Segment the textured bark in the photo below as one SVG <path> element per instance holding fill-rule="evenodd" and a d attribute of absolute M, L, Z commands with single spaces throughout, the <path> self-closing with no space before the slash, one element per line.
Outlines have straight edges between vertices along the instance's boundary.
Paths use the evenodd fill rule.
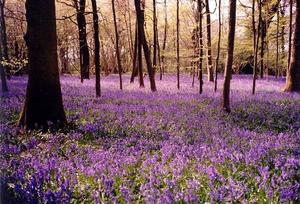
<path fill-rule="evenodd" d="M 226 112 L 230 113 L 231 112 L 230 105 L 230 83 L 232 76 L 232 67 L 233 61 L 234 43 L 235 35 L 236 15 L 236 0 L 230 0 L 229 15 L 229 25 L 228 40 L 227 53 L 227 57 L 225 71 L 224 75 L 225 75 L 223 91 L 223 108 Z"/>
<path fill-rule="evenodd" d="M 179 28 L 180 30 L 179 26 L 180 22 L 179 21 L 179 0 L 177 0 L 176 3 L 176 52 L 177 56 L 176 59 L 177 75 L 177 88 L 180 89 L 180 55 L 179 51 L 180 53 L 179 42 Z"/>
<path fill-rule="evenodd" d="M 91 0 L 92 2 L 93 17 L 94 35 L 94 53 L 95 69 L 96 81 L 95 79 L 96 97 L 100 97 L 101 95 L 101 88 L 100 79 L 101 75 L 100 58 L 100 49 L 99 30 L 99 20 L 97 8 L 97 4 L 96 0 Z"/>
<path fill-rule="evenodd" d="M 295 21 L 295 30 L 294 32 L 291 58 L 286 85 L 285 90 L 287 92 L 300 92 L 300 0 L 296 0 L 296 4 Z"/>
<path fill-rule="evenodd" d="M 86 0 L 79 0 L 79 4 L 78 4 L 77 0 L 75 0 L 75 6 L 77 13 L 77 23 L 79 35 L 79 40 L 80 60 L 80 67 L 81 77 L 81 81 L 82 83 L 84 79 L 89 79 L 89 69 L 90 63 L 88 46 L 87 41 L 86 22 L 85 14 Z"/>
<path fill-rule="evenodd" d="M 206 8 L 206 20 L 207 26 L 206 24 L 207 32 L 207 67 L 208 81 L 209 81 L 213 82 L 214 80 L 213 72 L 212 55 L 211 37 L 211 24 L 210 13 L 209 4 L 209 0 L 205 0 Z"/>
<path fill-rule="evenodd" d="M 203 48 L 203 28 L 202 24 L 203 18 L 202 9 L 202 0 L 198 0 L 198 10 L 199 20 L 198 24 L 199 30 L 198 38 L 199 42 L 199 65 L 198 63 L 199 68 L 198 72 L 199 84 L 199 94 L 202 94 L 203 90 L 203 53 L 204 55 Z"/>
<path fill-rule="evenodd" d="M 120 83 L 120 87 L 121 91 L 123 89 L 122 78 L 122 74 L 123 70 L 122 68 L 120 55 L 119 46 L 119 38 L 118 27 L 116 17 L 115 4 L 115 0 L 112 0 L 112 9 L 114 22 L 115 36 L 116 55 L 117 57 L 118 70 Z"/>
<path fill-rule="evenodd" d="M 266 23 L 262 16 L 261 19 L 262 19 L 261 22 L 261 26 L 260 30 L 261 34 L 261 40 L 260 61 L 260 78 L 264 78 L 264 59 L 265 45 L 266 41 L 265 43 L 266 31 Z"/>
<path fill-rule="evenodd" d="M 217 51 L 217 55 L 215 65 L 215 83 L 214 90 L 216 93 L 217 89 L 218 73 L 218 67 L 219 63 L 220 51 L 221 35 L 221 0 L 219 0 L 218 10 L 219 12 L 218 29 L 218 40 Z"/>
<path fill-rule="evenodd" d="M 0 18 L 1 24 L 0 22 L 1 27 L 0 31 L 1 33 L 2 49 L 3 49 L 2 52 L 3 52 L 2 57 L 3 58 L 7 61 L 9 60 L 8 49 L 7 39 L 6 26 L 4 10 L 6 0 L 0 0 Z M 3 68 L 6 73 L 8 79 L 10 79 L 10 72 L 9 67 L 5 66 Z"/>
<path fill-rule="evenodd" d="M 156 87 L 154 73 L 150 56 L 150 52 L 145 35 L 144 24 L 145 19 L 144 18 L 144 4 L 139 0 L 135 0 L 135 5 L 137 18 L 138 24 L 138 33 L 139 43 L 142 45 L 144 53 L 145 59 L 147 66 L 148 76 L 149 74 L 150 86 L 152 91 L 156 91 L 157 90 Z"/>
<path fill-rule="evenodd" d="M 28 83 L 27 87 L 25 103 L 20 117 L 19 124 L 27 129 L 33 129 L 40 128 L 44 129 L 48 128 L 51 122 L 57 127 L 61 127 L 66 123 L 66 119 L 63 106 L 59 77 L 59 73 L 57 55 L 57 41 L 55 15 L 55 0 L 26 0 L 26 13 L 27 25 L 26 42 L 28 47 L 29 73 Z"/>

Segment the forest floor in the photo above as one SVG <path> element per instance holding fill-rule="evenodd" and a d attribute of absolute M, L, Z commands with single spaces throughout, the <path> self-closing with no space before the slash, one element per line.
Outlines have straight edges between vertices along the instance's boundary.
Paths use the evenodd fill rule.
<path fill-rule="evenodd" d="M 24 100 L 27 77 L 14 77 L 9 81 L 10 93 L 1 99 L 0 108 L 1 155 L 0 160 L 2 195 L 3 200 L 15 203 L 21 200 L 30 203 L 147 203 L 184 203 L 246 202 L 265 203 L 300 202 L 300 95 L 283 93 L 284 79 L 258 80 L 256 96 L 251 95 L 251 76 L 234 76 L 232 82 L 231 102 L 232 114 L 226 114 L 221 109 L 221 89 L 214 93 L 212 84 L 205 81 L 204 94 L 198 95 L 198 84 L 191 88 L 191 77 L 187 75 L 181 77 L 181 89 L 177 90 L 175 76 L 166 75 L 162 81 L 157 80 L 157 93 L 152 93 L 149 89 L 149 82 L 145 80 L 146 88 L 140 89 L 137 82 L 130 84 L 128 75 L 124 77 L 124 91 L 119 91 L 118 76 L 110 76 L 102 79 L 102 98 L 95 98 L 94 80 L 85 81 L 82 85 L 78 77 L 61 77 L 65 110 L 68 119 L 73 125 L 59 132 L 53 133 L 30 132 L 26 133 L 15 127 L 16 122 Z"/>

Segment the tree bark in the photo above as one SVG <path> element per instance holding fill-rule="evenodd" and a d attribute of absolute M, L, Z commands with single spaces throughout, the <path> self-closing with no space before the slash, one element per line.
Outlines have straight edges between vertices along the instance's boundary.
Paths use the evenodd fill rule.
<path fill-rule="evenodd" d="M 86 23 L 85 12 L 86 0 L 79 0 L 79 4 L 78 5 L 78 0 L 74 0 L 76 1 L 74 2 L 77 13 L 77 23 L 79 35 L 79 40 L 80 60 L 80 69 L 81 77 L 81 81 L 82 83 L 84 79 L 89 79 L 89 64 L 90 66 L 89 57 L 89 53 L 87 41 Z"/>
<path fill-rule="evenodd" d="M 155 79 L 154 73 L 150 56 L 150 52 L 145 35 L 144 24 L 144 2 L 142 2 L 139 0 L 135 0 L 135 5 L 137 18 L 138 24 L 138 34 L 139 42 L 142 46 L 144 51 L 145 60 L 147 65 L 147 69 L 149 77 L 151 90 L 153 91 L 153 92 L 157 90 L 156 88 Z"/>
<path fill-rule="evenodd" d="M 154 72 L 156 72 L 157 60 L 157 25 L 156 8 L 156 0 L 153 0 L 153 66 Z"/>
<path fill-rule="evenodd" d="M 121 91 L 123 89 L 122 78 L 122 71 L 123 73 L 121 62 L 119 47 L 119 36 L 117 24 L 116 17 L 115 4 L 115 0 L 112 0 L 112 7 L 114 23 L 115 35 L 115 40 L 116 52 L 117 58 L 118 70 L 120 83 L 120 87 Z"/>
<path fill-rule="evenodd" d="M 93 17 L 94 35 L 94 48 L 95 46 L 94 52 L 95 70 L 96 79 L 95 82 L 96 93 L 96 97 L 100 97 L 101 95 L 101 87 L 100 80 L 101 76 L 100 57 L 100 49 L 99 30 L 99 20 L 97 8 L 97 4 L 96 0 L 91 0 L 92 2 Z"/>
<path fill-rule="evenodd" d="M 0 63 L 0 72 L 1 82 L 2 92 L 3 94 L 8 92 L 8 87 L 6 77 L 5 70 L 2 64 Z M 2 45 L 0 45 L 0 62 L 1 62 L 2 56 Z"/>
<path fill-rule="evenodd" d="M 160 74 L 160 78 L 162 81 L 162 77 L 165 73 L 166 64 L 165 59 L 166 49 L 167 33 L 168 24 L 167 11 L 167 0 L 164 0 L 164 22 L 165 20 L 164 25 L 164 34 L 162 50 L 163 52 L 161 60 L 162 64 L 162 72 Z"/>
<path fill-rule="evenodd" d="M 276 71 L 276 79 L 279 75 L 279 23 L 280 25 L 279 17 L 280 19 L 279 12 L 280 0 L 278 0 L 277 18 L 276 33 L 276 63 L 275 67 Z"/>
<path fill-rule="evenodd" d="M 285 91 L 288 92 L 300 92 L 300 0 L 296 0 L 296 4 L 295 21 L 295 29 L 293 39 L 293 45 L 292 49 L 291 60 L 288 73 L 288 79 L 286 83 Z"/>
<path fill-rule="evenodd" d="M 25 127 L 25 129 L 46 129 L 53 124 L 57 127 L 62 127 L 66 122 L 66 117 L 64 111 L 59 77 L 59 73 L 57 57 L 57 42 L 55 14 L 55 0 L 27 0 L 25 4 L 26 6 L 27 31 L 26 36 L 26 43 L 28 47 L 29 75 L 25 102 L 19 121 L 19 125 Z"/>
<path fill-rule="evenodd" d="M 258 59 L 258 49 L 260 34 L 261 34 L 260 29 L 262 20 L 261 13 L 262 15 L 261 4 L 261 0 L 258 0 L 259 16 L 259 20 L 258 25 L 256 30 L 255 25 L 255 20 L 254 23 L 254 32 L 253 30 L 254 38 L 254 62 L 253 77 L 252 94 L 255 94 L 256 84 L 257 75 Z M 253 3 L 253 8 L 255 7 L 255 3 Z M 252 0 L 254 1 L 256 0 Z M 254 16 L 253 17 L 254 19 Z"/>
<path fill-rule="evenodd" d="M 219 63 L 220 51 L 221 35 L 221 0 L 219 0 L 218 11 L 219 9 L 219 17 L 218 24 L 219 22 L 218 33 L 218 37 L 217 54 L 215 66 L 215 83 L 214 90 L 216 93 L 217 89 L 218 73 L 218 67 Z"/>
<path fill-rule="evenodd" d="M 203 48 L 203 28 L 202 24 L 203 18 L 202 10 L 203 10 L 202 4 L 202 0 L 198 0 L 198 5 L 199 25 L 198 24 L 199 30 L 198 38 L 199 48 L 199 65 L 198 63 L 199 68 L 198 72 L 199 86 L 199 94 L 202 94 L 203 90 L 203 53 L 204 55 Z"/>
<path fill-rule="evenodd" d="M 289 68 L 291 59 L 292 41 L 293 25 L 293 0 L 290 0 L 289 15 L 290 15 L 289 18 L 289 31 L 288 48 L 288 58 L 287 75 L 287 79 L 288 77 Z"/>
<path fill-rule="evenodd" d="M 1 23 L 0 24 L 2 28 L 0 30 L 1 34 L 1 38 L 2 44 L 3 54 L 2 54 L 5 61 L 9 61 L 8 49 L 7 38 L 6 26 L 5 17 L 4 9 L 6 1 L 4 0 L 0 0 L 0 19 Z M 4 71 L 7 77 L 7 79 L 10 79 L 11 75 L 10 77 L 11 74 L 8 66 L 3 66 Z"/>
<path fill-rule="evenodd" d="M 230 113 L 231 112 L 230 105 L 230 83 L 232 76 L 232 68 L 233 60 L 234 44 L 235 34 L 236 14 L 236 0 L 230 0 L 229 15 L 229 27 L 228 38 L 227 57 L 225 71 L 225 75 L 223 93 L 223 108 L 226 112 Z"/>
<path fill-rule="evenodd" d="M 179 0 L 177 0 L 176 3 L 176 47 L 177 51 L 176 49 L 177 56 L 176 60 L 177 74 L 177 88 L 180 89 L 180 55 L 179 51 L 180 53 L 179 42 L 179 28 L 180 30 L 179 26 L 180 22 L 179 21 Z"/>
<path fill-rule="evenodd" d="M 211 37 L 211 24 L 210 13 L 209 4 L 209 0 L 205 0 L 206 8 L 206 16 L 207 26 L 206 24 L 207 32 L 207 65 L 208 81 L 209 81 L 213 82 L 214 80 L 213 72 L 212 55 Z"/>
<path fill-rule="evenodd" d="M 138 68 L 137 63 L 138 63 L 137 61 L 138 57 L 137 58 L 138 52 L 138 37 L 137 24 L 136 22 L 135 37 L 134 46 L 133 55 L 133 59 L 132 64 L 133 62 L 132 72 L 131 76 L 130 83 L 134 83 L 134 80 L 135 78 L 138 74 Z"/>

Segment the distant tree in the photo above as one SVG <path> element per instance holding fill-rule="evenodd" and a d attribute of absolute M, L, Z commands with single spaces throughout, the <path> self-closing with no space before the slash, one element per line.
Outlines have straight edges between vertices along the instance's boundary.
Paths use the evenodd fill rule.
<path fill-rule="evenodd" d="M 286 85 L 285 90 L 287 92 L 299 92 L 300 90 L 300 0 L 296 0 L 296 4 L 295 21 L 295 29 L 293 39 L 293 43 L 290 66 L 289 67 Z"/>
<path fill-rule="evenodd" d="M 123 71 L 121 61 L 119 46 L 119 37 L 117 21 L 116 17 L 115 4 L 115 0 L 112 0 L 112 7 L 113 17 L 115 33 L 115 41 L 116 55 L 117 59 L 118 69 L 120 83 L 120 87 L 121 91 L 123 89 L 122 78 L 122 73 Z"/>
<path fill-rule="evenodd" d="M 213 70 L 212 57 L 211 34 L 211 22 L 210 15 L 209 0 L 205 0 L 206 15 L 206 19 L 207 37 L 207 65 L 208 81 L 214 82 Z"/>
<path fill-rule="evenodd" d="M 19 125 L 25 127 L 26 129 L 47 128 L 52 123 L 58 127 L 63 126 L 66 122 L 66 117 L 64 111 L 59 76 L 57 49 L 57 44 L 55 8 L 55 0 L 26 0 L 26 7 L 27 31 L 25 37 L 29 55 L 29 72 L 25 103 L 19 120 Z"/>
<path fill-rule="evenodd" d="M 179 10 L 179 0 L 177 0 L 176 3 L 176 48 L 177 48 L 176 52 L 177 56 L 176 59 L 177 75 L 177 87 L 179 90 L 180 86 L 180 55 L 179 51 L 180 53 L 179 42 L 179 34 L 180 30 L 179 25 L 180 27 Z"/>
<path fill-rule="evenodd" d="M 214 90 L 216 93 L 217 89 L 218 73 L 218 68 L 220 55 L 220 51 L 221 35 L 221 31 L 222 33 L 221 28 L 221 0 L 219 0 L 218 7 L 219 14 L 218 15 L 219 19 L 218 20 L 218 40 L 217 51 L 217 55 L 215 65 L 215 79 L 214 83 L 215 82 Z"/>
<path fill-rule="evenodd" d="M 81 83 L 85 79 L 89 79 L 89 67 L 90 65 L 89 52 L 87 40 L 87 33 L 86 29 L 87 25 L 85 16 L 86 0 L 73 0 L 77 14 L 77 23 L 79 35 L 79 43 L 80 63 Z"/>
<path fill-rule="evenodd" d="M 97 8 L 97 4 L 96 0 L 91 0 L 92 2 L 93 17 L 94 35 L 94 56 L 95 66 L 96 84 L 95 83 L 96 91 L 96 97 L 100 97 L 101 95 L 101 88 L 100 79 L 101 75 L 100 58 L 100 50 L 99 31 L 99 20 Z"/>
<path fill-rule="evenodd" d="M 229 3 L 229 25 L 228 40 L 227 53 L 227 57 L 225 71 L 224 75 L 225 79 L 224 78 L 223 97 L 223 108 L 226 112 L 230 113 L 231 112 L 230 105 L 230 83 L 232 76 L 233 55 L 234 49 L 235 30 L 236 20 L 236 0 L 230 0 Z"/>
<path fill-rule="evenodd" d="M 144 6 L 144 1 L 139 0 L 135 0 L 136 15 L 138 27 L 138 42 L 141 44 L 138 46 L 142 46 L 143 48 L 145 59 L 147 66 L 148 73 L 150 82 L 151 89 L 152 91 L 156 91 L 156 85 L 155 81 L 154 72 L 150 56 L 150 51 L 147 42 L 145 34 L 144 25 L 145 20 L 144 17 L 144 10 L 145 4 Z M 141 52 L 139 52 L 139 58 L 141 58 Z M 141 72 L 139 70 L 139 72 L 141 76 Z M 142 63 L 139 63 L 139 67 L 141 64 Z"/>

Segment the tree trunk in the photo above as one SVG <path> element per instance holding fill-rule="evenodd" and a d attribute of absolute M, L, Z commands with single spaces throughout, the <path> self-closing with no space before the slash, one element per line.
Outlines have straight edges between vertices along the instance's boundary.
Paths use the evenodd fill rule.
<path fill-rule="evenodd" d="M 217 89 L 218 73 L 218 67 L 219 63 L 220 51 L 221 35 L 221 0 L 219 0 L 218 11 L 219 9 L 219 17 L 218 24 L 219 22 L 218 33 L 218 37 L 217 54 L 215 66 L 215 83 L 214 90 L 216 93 Z"/>
<path fill-rule="evenodd" d="M 167 12 L 167 0 L 164 0 L 164 21 L 165 19 L 164 26 L 164 33 L 163 44 L 162 48 L 163 52 L 161 60 L 162 64 L 162 72 L 160 74 L 160 78 L 162 81 L 162 75 L 164 75 L 166 66 L 165 57 L 166 52 L 166 48 L 167 32 L 168 25 Z"/>
<path fill-rule="evenodd" d="M 276 34 L 276 63 L 275 67 L 276 71 L 276 79 L 279 75 L 279 23 L 280 25 L 279 17 L 280 19 L 279 12 L 280 0 L 278 0 L 277 18 Z"/>
<path fill-rule="evenodd" d="M 57 57 L 57 42 L 55 14 L 55 0 L 27 0 L 25 4 L 26 6 L 27 31 L 26 36 L 26 43 L 28 47 L 29 75 L 25 103 L 19 121 L 19 125 L 25 127 L 25 129 L 46 129 L 53 124 L 57 127 L 62 127 L 66 122 L 66 117 L 64 111 L 59 77 L 59 73 Z"/>
<path fill-rule="evenodd" d="M 213 72 L 212 55 L 211 37 L 211 24 L 210 13 L 209 4 L 209 0 L 205 0 L 206 8 L 206 16 L 207 26 L 206 24 L 207 32 L 207 65 L 208 81 L 209 81 L 213 82 L 214 80 Z"/>
<path fill-rule="evenodd" d="M 254 64 L 253 75 L 253 79 L 252 94 L 255 94 L 256 84 L 257 75 L 258 59 L 258 49 L 260 34 L 261 34 L 260 29 L 262 20 L 261 16 L 262 12 L 261 7 L 261 0 L 258 0 L 259 14 L 259 20 L 258 25 L 256 30 L 255 25 L 255 21 L 254 24 L 254 32 L 253 30 L 254 36 Z M 253 8 L 255 7 L 255 3 L 253 3 Z M 254 1 L 256 0 L 252 0 Z M 254 19 L 254 16 L 253 17 Z"/>
<path fill-rule="evenodd" d="M 123 89 L 122 78 L 122 72 L 123 72 L 122 68 L 120 55 L 119 48 L 119 37 L 117 23 L 116 19 L 115 4 L 115 0 L 112 0 L 112 7 L 114 23 L 115 33 L 115 39 L 116 37 L 115 41 L 116 51 L 117 58 L 118 70 L 120 83 L 120 87 L 121 91 Z"/>
<path fill-rule="evenodd" d="M 154 72 L 156 72 L 157 60 L 157 26 L 156 9 L 156 0 L 153 0 L 153 66 Z"/>
<path fill-rule="evenodd" d="M 142 45 L 140 41 L 138 39 L 138 68 L 139 80 L 140 88 L 144 88 L 145 87 L 144 83 L 143 68 L 142 50 Z"/>
<path fill-rule="evenodd" d="M 133 59 L 132 64 L 133 62 L 132 72 L 131 76 L 130 83 L 134 83 L 134 79 L 138 74 L 138 67 L 137 65 L 138 61 L 137 63 L 138 56 L 137 58 L 138 52 L 138 36 L 137 25 L 136 23 L 135 36 L 134 48 L 133 55 Z"/>
<path fill-rule="evenodd" d="M 94 35 L 94 48 L 95 46 L 94 52 L 95 70 L 96 80 L 95 84 L 96 90 L 96 97 L 100 97 L 101 95 L 101 88 L 100 79 L 101 75 L 100 58 L 100 50 L 99 31 L 99 20 L 97 8 L 97 4 L 96 0 L 91 0 L 92 2 L 93 17 Z"/>
<path fill-rule="evenodd" d="M 89 53 L 87 41 L 86 23 L 85 12 L 86 0 L 79 0 L 79 6 L 77 0 L 75 0 L 75 5 L 77 13 L 77 23 L 79 35 L 80 63 L 81 82 L 83 82 L 84 79 L 89 79 Z"/>
<path fill-rule="evenodd" d="M 289 15 L 290 15 L 289 18 L 289 31 L 288 48 L 288 57 L 287 74 L 287 79 L 288 77 L 289 68 L 291 59 L 292 41 L 293 25 L 293 0 L 290 0 Z"/>
<path fill-rule="evenodd" d="M 293 39 L 293 45 L 291 57 L 291 60 L 288 73 L 288 79 L 286 83 L 285 91 L 288 92 L 299 92 L 300 90 L 300 0 L 296 0 L 296 4 L 295 21 L 295 29 Z"/>
<path fill-rule="evenodd" d="M 176 3 L 176 44 L 177 52 L 176 50 L 177 56 L 176 60 L 177 74 L 177 88 L 180 89 L 180 63 L 179 46 L 179 0 L 177 0 Z"/>
<path fill-rule="evenodd" d="M 144 24 L 144 2 L 142 2 L 139 0 L 135 0 L 135 5 L 137 18 L 138 24 L 138 34 L 139 42 L 143 47 L 145 59 L 147 66 L 148 73 L 150 82 L 151 89 L 152 91 L 156 91 L 156 87 L 154 73 L 150 56 L 150 52 L 149 49 L 145 35 Z"/>
<path fill-rule="evenodd" d="M 260 78 L 264 78 L 264 57 L 265 45 L 266 29 L 266 23 L 264 19 L 263 21 L 263 17 L 261 17 L 262 21 L 261 22 L 261 29 L 260 27 L 261 35 L 261 42 L 260 59 Z"/>
<path fill-rule="evenodd" d="M 1 33 L 1 37 L 3 52 L 2 57 L 3 57 L 5 61 L 9 61 L 8 48 L 7 39 L 6 26 L 4 10 L 5 4 L 5 0 L 0 0 L 0 18 L 1 24 L 0 22 L 1 27 L 0 31 Z M 7 78 L 8 79 L 10 79 L 10 71 L 8 66 L 3 66 L 4 72 L 6 72 Z"/>
<path fill-rule="evenodd" d="M 0 72 L 2 89 L 2 93 L 4 93 L 8 92 L 8 88 L 7 84 L 5 71 L 4 68 L 0 62 Z M 0 45 L 0 59 L 2 59 L 2 45 Z"/>
<path fill-rule="evenodd" d="M 223 93 L 223 108 L 226 112 L 230 113 L 231 112 L 230 105 L 230 81 L 232 77 L 232 68 L 233 60 L 234 44 L 235 34 L 236 14 L 236 0 L 230 0 L 229 15 L 229 26 L 228 39 L 227 56 L 227 60 L 225 70 L 225 75 Z"/>
<path fill-rule="evenodd" d="M 202 9 L 202 0 L 198 0 L 198 6 L 199 22 L 199 32 L 198 36 L 199 44 L 199 65 L 198 63 L 199 68 L 198 72 L 199 72 L 198 76 L 199 80 L 199 94 L 202 94 L 203 90 L 203 53 L 204 55 L 203 48 L 203 29 L 202 22 L 203 18 Z"/>

